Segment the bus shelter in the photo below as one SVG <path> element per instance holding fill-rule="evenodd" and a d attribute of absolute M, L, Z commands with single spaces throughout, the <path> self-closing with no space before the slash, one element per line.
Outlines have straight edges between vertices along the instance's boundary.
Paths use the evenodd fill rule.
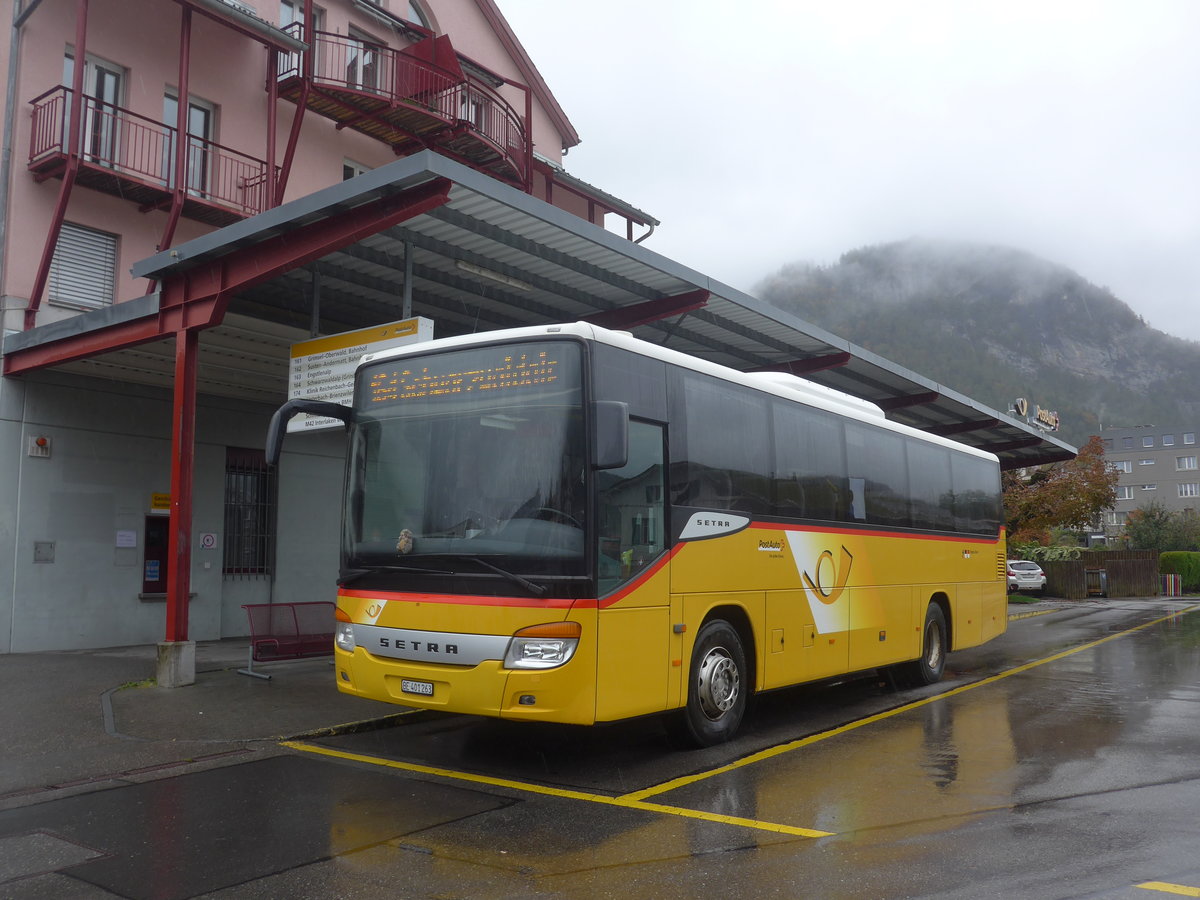
<path fill-rule="evenodd" d="M 646 248 L 436 153 L 424 151 L 158 253 L 134 265 L 133 274 L 150 282 L 147 295 L 8 336 L 4 340 L 4 374 L 12 377 L 48 367 L 85 377 L 116 378 L 173 390 L 170 548 L 174 557 L 168 582 L 164 641 L 168 672 L 181 668 L 184 684 L 189 674 L 172 648 L 187 646 L 196 398 L 199 393 L 277 405 L 288 397 L 290 346 L 300 338 L 335 334 L 417 316 L 433 320 L 438 337 L 520 326 L 582 320 L 635 333 L 647 340 L 742 371 L 785 371 L 876 403 L 895 421 L 995 453 L 1006 470 L 1068 459 L 1075 449 L 1030 426 Z"/>

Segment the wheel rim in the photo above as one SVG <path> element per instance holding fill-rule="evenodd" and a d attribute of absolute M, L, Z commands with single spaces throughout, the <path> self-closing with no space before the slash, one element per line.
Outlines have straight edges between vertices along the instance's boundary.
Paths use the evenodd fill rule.
<path fill-rule="evenodd" d="M 941 630 L 934 621 L 927 624 L 926 635 L 926 665 L 931 670 L 936 670 L 941 666 L 944 649 Z"/>
<path fill-rule="evenodd" d="M 698 677 L 698 696 L 701 708 L 707 718 L 717 720 L 726 714 L 737 702 L 740 690 L 740 676 L 736 663 L 724 647 L 713 647 L 705 656 L 699 668 Z"/>

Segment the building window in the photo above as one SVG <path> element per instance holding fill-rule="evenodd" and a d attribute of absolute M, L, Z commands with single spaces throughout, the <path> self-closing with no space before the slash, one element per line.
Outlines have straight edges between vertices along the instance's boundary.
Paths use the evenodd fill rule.
<path fill-rule="evenodd" d="M 1128 474 L 1132 472 L 1132 460 L 1120 460 L 1112 463 L 1114 470 L 1120 473 Z"/>
<path fill-rule="evenodd" d="M 1112 511 L 1108 513 L 1108 523 L 1111 525 L 1118 526 L 1123 525 L 1127 517 L 1127 513 Z"/>
<path fill-rule="evenodd" d="M 1122 446 L 1124 449 L 1128 449 L 1132 448 L 1133 444 L 1133 437 L 1123 437 L 1122 440 Z"/>
<path fill-rule="evenodd" d="M 1200 483 L 1180 483 L 1178 486 L 1178 496 L 1181 498 L 1200 497 Z"/>
<path fill-rule="evenodd" d="M 380 71 L 379 67 L 382 49 L 382 45 L 370 36 L 351 27 L 345 47 L 345 83 L 348 87 L 366 91 L 375 91 L 379 89 Z"/>
<path fill-rule="evenodd" d="M 1142 447 L 1147 448 L 1152 448 L 1154 445 L 1154 436 L 1147 436 L 1142 438 Z"/>
<path fill-rule="evenodd" d="M 83 78 L 83 94 L 88 98 L 84 105 L 83 138 L 82 151 L 88 161 L 110 167 L 114 165 L 120 152 L 119 136 L 123 128 L 120 106 L 123 101 L 125 70 L 117 65 L 88 55 L 85 60 Z M 64 57 L 63 85 L 73 85 L 75 61 L 74 50 L 69 48 Z M 64 132 L 64 142 L 70 136 Z"/>
<path fill-rule="evenodd" d="M 1162 435 L 1162 446 L 1167 447 L 1174 446 L 1175 442 L 1174 435 L 1168 434 Z"/>
<path fill-rule="evenodd" d="M 370 171 L 370 168 L 366 166 L 349 159 L 343 159 L 343 167 L 342 180 L 346 181 Z"/>
<path fill-rule="evenodd" d="M 64 222 L 53 254 L 48 281 L 48 299 L 55 304 L 78 309 L 92 309 L 110 306 L 114 301 L 118 236 L 82 226 Z"/>
<path fill-rule="evenodd" d="M 1116 500 L 1131 500 L 1133 497 L 1133 490 L 1132 486 L 1118 486 L 1116 489 Z"/>
<path fill-rule="evenodd" d="M 1152 491 L 1157 490 L 1157 483 L 1148 483 L 1141 485 L 1141 491 Z"/>
<path fill-rule="evenodd" d="M 432 29 L 427 17 L 422 8 L 413 0 L 409 0 L 405 17 L 410 22 L 417 24 L 426 29 Z"/>
<path fill-rule="evenodd" d="M 311 42 L 312 38 L 303 36 L 304 12 L 304 0 L 281 0 L 279 20 L 280 29 L 295 37 Z M 279 53 L 279 75 L 300 75 L 302 58 L 299 53 Z M 318 7 L 313 8 L 313 29 L 318 32 L 324 30 L 324 10 Z M 314 49 L 318 56 L 324 51 L 322 44 L 318 43 Z M 316 66 L 316 71 L 321 71 L 319 61 Z"/>
<path fill-rule="evenodd" d="M 1186 445 L 1190 445 L 1195 444 L 1195 433 L 1184 433 L 1183 438 L 1183 443 Z"/>
<path fill-rule="evenodd" d="M 268 576 L 273 574 L 275 541 L 276 471 L 267 467 L 263 451 L 238 448 L 227 448 L 225 474 L 225 524 L 223 573 L 228 576 Z"/>
<path fill-rule="evenodd" d="M 188 137 L 185 152 L 185 181 L 188 192 L 195 196 L 204 197 L 208 195 L 211 170 L 211 145 L 215 138 L 216 109 L 214 105 L 194 97 L 189 97 L 187 117 L 187 129 Z M 163 177 L 169 187 L 174 187 L 175 164 L 174 129 L 178 121 L 179 108 L 178 97 L 173 93 L 169 92 L 164 95 L 163 123 L 170 128 L 168 140 L 164 142 Z"/>
<path fill-rule="evenodd" d="M 1197 469 L 1197 456 L 1182 456 L 1176 458 L 1176 467 L 1178 471 L 1189 470 L 1193 470 Z"/>
<path fill-rule="evenodd" d="M 1147 466 L 1155 464 L 1155 460 L 1151 458 L 1143 458 L 1138 460 L 1138 466 Z"/>

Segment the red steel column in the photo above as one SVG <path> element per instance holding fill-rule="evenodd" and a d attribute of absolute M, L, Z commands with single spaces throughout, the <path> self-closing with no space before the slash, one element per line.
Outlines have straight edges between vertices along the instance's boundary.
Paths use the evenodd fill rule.
<path fill-rule="evenodd" d="M 67 163 L 57 202 L 46 238 L 42 256 L 37 270 L 28 305 L 24 315 L 24 330 L 30 330 L 36 326 L 36 319 L 46 287 L 54 253 L 75 181 L 84 147 L 83 124 L 84 93 L 85 89 L 84 74 L 86 66 L 86 44 L 89 0 L 78 0 L 77 7 L 71 101 L 68 114 L 69 139 L 63 148 L 67 154 Z"/>
<path fill-rule="evenodd" d="M 173 560 L 168 569 L 166 623 L 166 642 L 188 641 L 188 602 L 190 582 L 195 436 L 196 377 L 199 331 L 194 329 L 182 329 L 175 334 L 176 348 L 172 426 L 171 516 L 169 530 L 169 545 Z"/>

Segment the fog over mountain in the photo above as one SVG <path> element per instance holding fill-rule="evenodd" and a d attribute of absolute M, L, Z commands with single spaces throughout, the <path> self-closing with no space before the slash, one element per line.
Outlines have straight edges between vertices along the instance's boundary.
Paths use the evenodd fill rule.
<path fill-rule="evenodd" d="M 1019 396 L 1061 414 L 1061 438 L 1077 446 L 1103 426 L 1190 423 L 1200 417 L 1200 343 L 1180 339 L 1153 328 L 1106 288 L 1094 285 L 1070 269 L 1013 248 L 915 239 L 852 250 L 831 266 L 791 265 L 760 283 L 754 292 L 762 299 L 1002 412 Z"/>

